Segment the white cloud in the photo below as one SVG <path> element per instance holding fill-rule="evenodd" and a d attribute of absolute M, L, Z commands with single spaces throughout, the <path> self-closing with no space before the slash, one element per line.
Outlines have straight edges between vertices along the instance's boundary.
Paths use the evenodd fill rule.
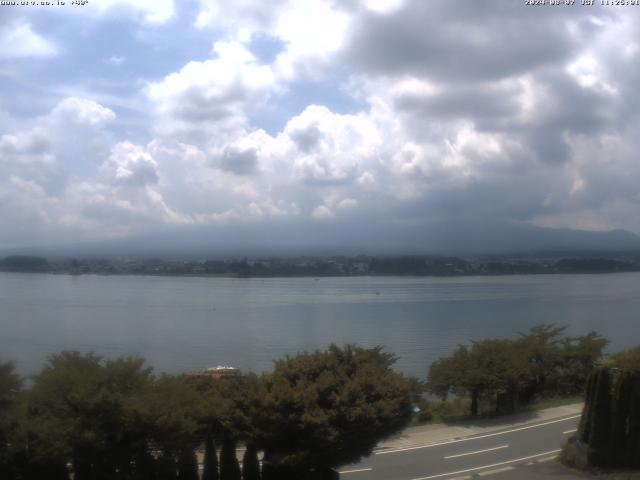
<path fill-rule="evenodd" d="M 350 15 L 328 0 L 307 0 L 303 2 L 295 0 L 281 0 L 274 2 L 262 2 L 255 0 L 247 0 L 232 2 L 225 0 L 201 0 L 201 10 L 197 18 L 196 25 L 201 28 L 209 25 L 224 29 L 229 38 L 246 45 L 258 32 L 278 39 L 285 45 L 283 51 L 279 53 L 273 65 L 274 70 L 279 79 L 291 80 L 303 76 L 318 78 L 344 45 L 349 31 Z"/>
<path fill-rule="evenodd" d="M 318 220 L 330 220 L 335 218 L 335 214 L 327 207 L 322 204 L 314 209 L 312 213 L 312 217 Z"/>
<path fill-rule="evenodd" d="M 112 13 L 129 10 L 143 15 L 144 21 L 154 24 L 158 24 L 165 23 L 173 17 L 175 12 L 173 0 L 99 0 L 101 1 L 89 2 L 89 10 L 97 9 L 99 14 Z M 76 10 L 82 10 L 86 7 L 84 7 Z"/>
<path fill-rule="evenodd" d="M 358 201 L 354 199 L 350 198 L 347 198 L 340 201 L 337 206 L 341 209 L 354 209 L 358 207 L 359 205 Z"/>
<path fill-rule="evenodd" d="M 126 57 L 114 55 L 105 59 L 105 63 L 109 65 L 116 66 L 121 66 L 126 61 Z"/>
<path fill-rule="evenodd" d="M 299 115 L 291 119 L 287 124 L 283 132 L 295 146 L 296 154 L 292 156 L 294 173 L 305 182 L 333 184 L 352 181 L 366 169 L 368 164 L 374 161 L 377 148 L 381 145 L 380 133 L 369 117 L 365 114 L 353 115 L 343 115 L 335 114 L 325 107 L 313 105 L 308 107 Z"/>
<path fill-rule="evenodd" d="M 50 117 L 65 122 L 71 121 L 92 126 L 102 126 L 116 118 L 116 114 L 108 108 L 101 105 L 94 101 L 75 97 L 67 97 L 57 104 L 50 114 Z"/>
<path fill-rule="evenodd" d="M 122 142 L 115 145 L 112 150 L 111 154 L 103 166 L 103 168 L 111 180 L 118 184 L 140 187 L 150 184 L 158 183 L 159 177 L 157 170 L 158 165 L 151 155 L 141 147 L 128 142 Z"/>
<path fill-rule="evenodd" d="M 56 55 L 57 49 L 53 42 L 44 38 L 33 31 L 29 23 L 15 23 L 4 27 L 4 29 L 0 29 L 0 58 L 10 59 L 11 58 L 36 57 L 48 57 Z"/>
<path fill-rule="evenodd" d="M 277 85 L 270 67 L 258 65 L 255 58 L 245 47 L 238 43 L 218 42 L 213 46 L 217 58 L 200 62 L 189 62 L 178 72 L 169 75 L 159 82 L 149 85 L 147 91 L 149 97 L 155 105 L 160 121 L 158 128 L 163 134 L 192 134 L 205 136 L 211 139 L 227 138 L 242 132 L 247 122 L 246 110 L 264 102 Z"/>

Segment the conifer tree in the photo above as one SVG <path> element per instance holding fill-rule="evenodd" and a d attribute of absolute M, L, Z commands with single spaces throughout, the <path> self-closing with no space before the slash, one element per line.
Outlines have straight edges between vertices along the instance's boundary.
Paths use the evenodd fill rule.
<path fill-rule="evenodd" d="M 178 460 L 178 471 L 177 480 L 199 480 L 197 460 L 194 450 L 185 446 L 180 452 Z"/>
<path fill-rule="evenodd" d="M 629 412 L 626 448 L 626 466 L 634 468 L 640 468 L 640 373 L 633 376 L 631 391 L 631 407 Z"/>
<path fill-rule="evenodd" d="M 223 436 L 223 440 L 220 463 L 220 480 L 241 480 L 241 473 L 236 454 L 236 447 L 235 442 L 229 433 L 230 432 L 225 432 Z"/>
<path fill-rule="evenodd" d="M 610 423 L 611 415 L 611 375 L 607 369 L 600 369 L 597 374 L 595 395 L 594 396 L 589 439 L 588 460 L 591 465 L 601 467 L 608 466 L 609 462 Z"/>
<path fill-rule="evenodd" d="M 633 376 L 627 372 L 623 372 L 615 379 L 614 384 L 611 426 L 611 440 L 609 443 L 610 450 L 609 457 L 611 466 L 623 466 L 625 462 L 626 450 L 628 438 L 627 429 L 628 421 L 631 405 L 631 397 L 633 386 Z"/>
<path fill-rule="evenodd" d="M 585 402 L 584 406 L 578 431 L 578 438 L 587 444 L 589 442 L 593 411 L 593 401 L 597 384 L 597 372 L 593 372 L 588 378 L 585 394 Z"/>
<path fill-rule="evenodd" d="M 257 451 L 256 447 L 252 444 L 248 444 L 245 452 L 243 458 L 243 465 L 242 472 L 243 480 L 260 480 L 260 469 Z"/>
<path fill-rule="evenodd" d="M 206 437 L 205 444 L 205 449 L 203 471 L 202 480 L 219 480 L 218 466 L 218 462 L 214 439 L 212 434 L 208 433 Z"/>

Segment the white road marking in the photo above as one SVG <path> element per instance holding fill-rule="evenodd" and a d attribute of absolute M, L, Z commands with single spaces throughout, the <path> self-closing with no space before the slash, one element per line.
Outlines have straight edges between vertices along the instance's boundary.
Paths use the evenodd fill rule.
<path fill-rule="evenodd" d="M 372 471 L 372 468 L 364 468 L 362 469 L 348 470 L 342 471 L 337 472 L 340 474 L 358 473 L 361 472 Z"/>
<path fill-rule="evenodd" d="M 461 470 L 457 471 L 423 477 L 415 478 L 411 480 L 428 480 L 436 478 L 439 478 L 451 475 L 456 475 L 473 471 L 482 470 L 509 464 L 523 461 L 538 457 L 545 456 L 560 452 L 560 449 L 555 450 L 520 458 L 510 460 L 493 464 Z"/>
<path fill-rule="evenodd" d="M 564 434 L 567 434 L 572 433 L 577 431 L 577 429 L 573 429 L 565 431 L 561 432 Z"/>
<path fill-rule="evenodd" d="M 504 467 L 480 472 L 476 475 L 480 476 L 484 476 L 491 475 L 507 471 L 513 470 L 516 468 L 512 466 L 506 466 L 508 467 Z"/>
<path fill-rule="evenodd" d="M 581 415 L 573 415 L 575 416 L 566 417 L 561 419 L 555 420 L 533 425 L 526 426 L 504 431 L 458 439 L 424 445 L 417 446 L 398 449 L 375 452 L 375 455 L 380 455 L 393 453 L 434 447 L 438 446 L 474 440 L 486 438 L 515 432 L 544 426 L 570 420 L 581 417 Z"/>
<path fill-rule="evenodd" d="M 459 454 L 447 456 L 444 457 L 444 459 L 449 459 L 456 458 L 464 456 L 472 455 L 502 449 L 507 448 L 510 446 L 508 445 L 503 445 L 499 446 L 482 450 L 471 452 Z"/>
<path fill-rule="evenodd" d="M 556 459 L 556 457 L 555 455 L 553 456 L 546 457 L 536 460 L 537 463 L 542 463 L 554 460 Z"/>

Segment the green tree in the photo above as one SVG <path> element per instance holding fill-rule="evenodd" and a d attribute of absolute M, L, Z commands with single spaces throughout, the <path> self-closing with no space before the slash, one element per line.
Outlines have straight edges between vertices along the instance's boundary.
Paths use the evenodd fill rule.
<path fill-rule="evenodd" d="M 624 370 L 632 372 L 636 372 L 640 373 L 640 346 L 637 346 L 628 350 L 620 352 L 615 354 L 610 357 L 610 362 L 611 366 Z"/>
<path fill-rule="evenodd" d="M 592 331 L 587 334 L 582 336 L 565 338 L 561 343 L 562 348 L 561 351 L 560 362 L 557 368 L 558 372 L 558 381 L 553 393 L 561 395 L 575 395 L 582 392 L 589 376 L 599 364 L 603 354 L 603 351 L 609 341 L 601 336 L 597 333 Z"/>
<path fill-rule="evenodd" d="M 593 398 L 588 453 L 588 460 L 591 465 L 601 467 L 608 466 L 610 462 L 609 455 L 610 429 L 610 423 L 612 410 L 611 405 L 611 393 L 612 385 L 610 372 L 604 368 L 596 371 L 595 390 L 595 394 Z"/>
<path fill-rule="evenodd" d="M 247 444 L 245 452 L 243 456 L 243 461 L 242 476 L 243 480 L 260 480 L 260 467 L 258 457 L 258 451 L 254 444 Z"/>
<path fill-rule="evenodd" d="M 193 449 L 187 447 L 180 450 L 178 457 L 178 469 L 177 480 L 199 480 L 198 465 L 196 455 Z"/>
<path fill-rule="evenodd" d="M 342 348 L 332 345 L 328 350 L 302 354 L 277 361 L 273 374 L 264 379 L 262 389 L 263 408 L 257 418 L 258 429 L 261 436 L 259 444 L 264 448 L 263 478 L 288 478 L 306 478 L 309 472 L 353 462 L 370 453 L 378 442 L 406 426 L 411 416 L 412 385 L 406 378 L 391 369 L 396 358 L 379 348 L 365 349 L 348 345 Z"/>
<path fill-rule="evenodd" d="M 553 324 L 545 324 L 532 327 L 527 333 L 520 333 L 520 338 L 517 345 L 523 349 L 523 353 L 526 357 L 529 365 L 528 384 L 523 394 L 524 400 L 532 400 L 538 394 L 546 390 L 557 388 L 558 382 L 557 374 L 558 368 L 562 364 L 561 336 L 567 327 L 558 327 Z"/>
<path fill-rule="evenodd" d="M 460 396 L 467 396 L 471 398 L 470 414 L 475 417 L 479 412 L 479 403 L 481 398 L 486 398 L 495 404 L 495 410 L 513 410 L 518 402 L 518 396 L 528 378 L 529 366 L 525 352 L 518 343 L 510 340 L 490 340 L 474 341 L 470 347 L 460 345 L 450 357 L 444 357 L 435 362 L 430 369 L 427 382 L 427 390 L 444 398 L 450 392 Z"/>
<path fill-rule="evenodd" d="M 15 373 L 15 366 L 11 363 L 0 363 L 0 478 L 11 478 L 14 474 L 14 462 L 13 453 L 9 447 L 11 434 L 17 428 L 17 418 L 18 398 L 21 392 L 23 382 L 20 376 Z"/>
<path fill-rule="evenodd" d="M 219 478 L 217 454 L 213 435 L 210 430 L 205 437 L 205 448 L 203 464 L 203 471 L 202 480 L 218 480 Z"/>
<path fill-rule="evenodd" d="M 223 439 L 220 462 L 220 480 L 241 480 L 241 473 L 236 451 L 236 444 L 231 435 L 227 431 L 223 435 Z"/>
<path fill-rule="evenodd" d="M 85 355 L 75 352 L 65 352 L 51 357 L 46 366 L 36 378 L 30 394 L 27 419 L 30 426 L 31 445 L 39 445 L 38 450 L 55 452 L 67 456 L 73 466 L 74 477 L 79 480 L 111 477 L 116 472 L 122 476 L 133 476 L 135 469 L 140 475 L 142 467 L 136 469 L 135 460 L 144 458 L 148 452 L 149 424 L 145 416 L 146 406 L 144 400 L 153 380 L 151 372 L 141 359 L 127 358 L 104 362 L 101 358 L 91 354 Z"/>
<path fill-rule="evenodd" d="M 627 427 L 626 452 L 625 464 L 632 468 L 640 468 L 640 373 L 635 373 L 631 382 L 631 389 L 630 400 L 631 406 L 629 414 Z"/>
<path fill-rule="evenodd" d="M 206 436 L 201 420 L 205 415 L 206 405 L 201 394 L 188 379 L 182 376 L 174 376 L 162 374 L 155 382 L 145 398 L 145 407 L 146 419 L 150 426 L 150 436 L 156 448 L 162 451 L 166 457 L 177 458 L 185 449 L 193 451 L 201 445 Z"/>

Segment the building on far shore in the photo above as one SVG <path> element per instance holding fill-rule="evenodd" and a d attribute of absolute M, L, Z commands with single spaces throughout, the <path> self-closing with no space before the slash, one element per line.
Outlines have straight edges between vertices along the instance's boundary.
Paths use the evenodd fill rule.
<path fill-rule="evenodd" d="M 229 366 L 217 366 L 215 367 L 211 367 L 204 370 L 199 371 L 195 371 L 186 373 L 186 376 L 194 378 L 209 378 L 215 380 L 225 377 L 231 377 L 235 376 L 239 374 L 239 370 L 237 368 Z"/>

